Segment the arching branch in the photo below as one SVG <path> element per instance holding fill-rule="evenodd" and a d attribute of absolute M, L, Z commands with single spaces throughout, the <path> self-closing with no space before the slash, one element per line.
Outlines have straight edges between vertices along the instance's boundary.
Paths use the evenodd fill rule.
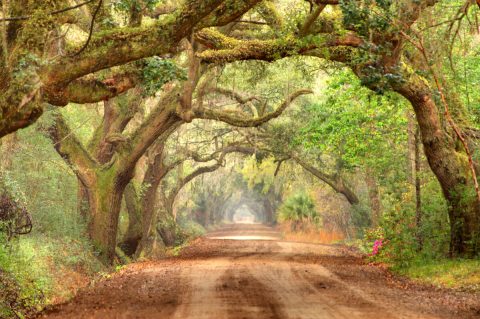
<path fill-rule="evenodd" d="M 218 93 L 238 102 L 240 104 L 245 104 L 249 102 L 255 101 L 259 101 L 260 99 L 256 96 L 252 96 L 246 97 L 235 91 L 219 87 L 213 87 L 205 90 L 205 93 L 214 92 Z"/>
<path fill-rule="evenodd" d="M 311 51 L 321 49 L 323 57 L 334 60 L 345 62 L 345 52 L 337 52 L 343 47 L 352 47 L 357 48 L 363 43 L 362 39 L 353 33 L 348 33 L 344 35 L 326 34 L 320 34 L 306 38 L 282 38 L 271 40 L 238 40 L 224 35 L 214 30 L 207 29 L 196 33 L 196 39 L 210 49 L 198 54 L 199 58 L 206 62 L 219 63 L 225 63 L 242 60 L 253 60 L 274 61 L 289 56 L 303 54 L 307 54 Z"/>
<path fill-rule="evenodd" d="M 304 160 L 297 156 L 293 155 L 291 157 L 295 162 L 301 166 L 307 171 L 319 179 L 327 184 L 338 193 L 344 195 L 347 200 L 351 205 L 355 205 L 360 202 L 356 194 L 348 187 L 343 179 L 338 175 L 332 175 L 325 173 L 311 165 Z"/>
<path fill-rule="evenodd" d="M 295 92 L 288 96 L 286 100 L 274 111 L 263 116 L 256 118 L 252 118 L 248 119 L 242 116 L 230 113 L 230 112 L 214 110 L 209 108 L 200 108 L 195 110 L 195 114 L 196 118 L 207 119 L 221 121 L 234 126 L 239 127 L 256 127 L 261 125 L 281 115 L 290 104 L 297 98 L 302 95 L 308 94 L 312 94 L 314 92 L 306 88 Z"/>
<path fill-rule="evenodd" d="M 47 128 L 48 135 L 54 144 L 56 150 L 71 167 L 79 179 L 86 185 L 88 184 L 90 179 L 89 175 L 98 167 L 98 163 L 90 155 L 85 149 L 69 127 L 60 113 L 57 113 L 53 115 L 54 117 L 54 121 L 52 125 Z"/>

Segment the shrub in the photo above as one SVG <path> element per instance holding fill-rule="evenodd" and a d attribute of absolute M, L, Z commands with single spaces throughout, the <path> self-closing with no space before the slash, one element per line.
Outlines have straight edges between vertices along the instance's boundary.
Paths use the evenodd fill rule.
<path fill-rule="evenodd" d="M 280 208 L 279 213 L 279 222 L 290 222 L 291 224 L 292 231 L 296 231 L 300 229 L 305 230 L 306 225 L 313 224 L 317 225 L 320 224 L 320 217 L 315 209 L 315 205 L 312 199 L 308 194 L 303 193 L 299 193 L 290 197 L 284 202 Z"/>

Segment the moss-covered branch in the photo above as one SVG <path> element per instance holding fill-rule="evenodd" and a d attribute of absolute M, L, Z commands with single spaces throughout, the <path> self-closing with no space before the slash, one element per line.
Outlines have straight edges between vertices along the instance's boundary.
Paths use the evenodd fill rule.
<path fill-rule="evenodd" d="M 331 175 L 324 172 L 310 164 L 298 156 L 292 155 L 291 158 L 298 164 L 307 171 L 328 185 L 334 190 L 338 193 L 343 194 L 348 201 L 351 205 L 355 205 L 360 202 L 358 197 L 350 187 L 348 187 L 346 182 L 338 175 Z"/>
<path fill-rule="evenodd" d="M 288 96 L 286 100 L 274 111 L 263 116 L 256 118 L 245 118 L 244 116 L 233 114 L 230 112 L 215 110 L 208 108 L 200 108 L 195 110 L 195 114 L 196 118 L 215 120 L 223 122 L 238 127 L 256 127 L 261 125 L 275 118 L 279 117 L 292 102 L 297 98 L 302 95 L 314 93 L 308 89 L 303 89 L 295 92 Z"/>
<path fill-rule="evenodd" d="M 118 152 L 120 157 L 119 160 L 123 162 L 122 167 L 128 170 L 133 168 L 138 160 L 157 139 L 162 135 L 169 134 L 181 125 L 183 122 L 176 114 L 175 110 L 179 104 L 180 90 L 178 88 L 174 87 L 164 94 L 152 112 L 148 116 L 144 122 L 130 136 L 127 142 L 118 147 Z"/>
<path fill-rule="evenodd" d="M 241 1 L 227 0 L 188 0 L 182 7 L 174 13 L 171 19 L 166 19 L 149 26 L 118 28 L 100 33 L 93 36 L 89 45 L 79 56 L 68 55 L 56 63 L 48 66 L 44 69 L 43 81 L 46 86 L 60 87 L 68 85 L 72 81 L 94 72 L 120 65 L 147 57 L 166 54 L 175 50 L 180 40 L 190 35 L 194 28 L 223 25 L 232 21 L 242 15 L 258 2 L 258 0 Z M 77 48 L 72 48 L 70 53 L 76 52 Z"/>
<path fill-rule="evenodd" d="M 75 103 L 79 104 L 94 103 L 111 99 L 133 88 L 140 83 L 141 78 L 139 72 L 131 72 L 114 74 L 107 79 L 102 81 L 94 79 L 80 79 L 72 81 L 63 91 L 50 91 L 44 90 L 46 100 L 51 104 L 59 106 L 63 106 L 69 103 Z"/>
<path fill-rule="evenodd" d="M 47 130 L 49 136 L 53 143 L 56 150 L 71 167 L 81 181 L 87 186 L 91 179 L 90 176 L 98 166 L 96 160 L 92 158 L 88 152 L 74 134 L 69 127 L 60 113 L 54 113 L 54 120 L 52 124 Z"/>
<path fill-rule="evenodd" d="M 285 57 L 302 54 L 307 54 L 315 49 L 318 55 L 323 50 L 322 57 L 338 60 L 347 58 L 338 51 L 339 47 L 358 47 L 364 42 L 352 32 L 342 36 L 327 34 L 322 34 L 300 38 L 292 36 L 280 39 L 270 40 L 238 40 L 224 35 L 212 29 L 206 29 L 196 34 L 196 39 L 210 49 L 198 54 L 201 59 L 206 62 L 225 63 L 243 60 L 253 60 L 274 61 Z"/>
<path fill-rule="evenodd" d="M 198 24 L 195 29 L 199 29 L 214 26 L 223 26 L 229 23 L 234 21 L 239 18 L 262 0 L 246 0 L 242 1 L 234 0 L 227 0 Z"/>

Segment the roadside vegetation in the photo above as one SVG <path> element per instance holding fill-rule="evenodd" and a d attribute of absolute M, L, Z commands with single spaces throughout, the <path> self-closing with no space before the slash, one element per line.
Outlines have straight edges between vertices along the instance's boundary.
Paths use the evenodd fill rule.
<path fill-rule="evenodd" d="M 280 228 L 288 240 L 351 244 L 365 253 L 367 262 L 385 264 L 397 273 L 424 282 L 451 288 L 479 291 L 480 274 L 480 203 L 479 176 L 480 103 L 479 3 L 471 0 L 327 0 L 179 0 L 68 1 L 33 1 L 2 0 L 0 4 L 0 258 L 0 318 L 23 318 L 50 304 L 66 300 L 91 281 L 127 263 L 166 257 L 219 224 L 250 219 Z"/>

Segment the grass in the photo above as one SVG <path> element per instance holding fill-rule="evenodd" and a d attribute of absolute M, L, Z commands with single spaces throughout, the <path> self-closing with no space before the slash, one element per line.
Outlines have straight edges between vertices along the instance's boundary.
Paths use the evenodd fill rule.
<path fill-rule="evenodd" d="M 426 259 L 418 259 L 408 265 L 408 266 L 400 268 L 393 268 L 394 271 L 400 274 L 408 277 L 420 282 L 431 284 L 437 286 L 472 291 L 480 291 L 480 259 L 436 259 L 432 260 Z"/>

